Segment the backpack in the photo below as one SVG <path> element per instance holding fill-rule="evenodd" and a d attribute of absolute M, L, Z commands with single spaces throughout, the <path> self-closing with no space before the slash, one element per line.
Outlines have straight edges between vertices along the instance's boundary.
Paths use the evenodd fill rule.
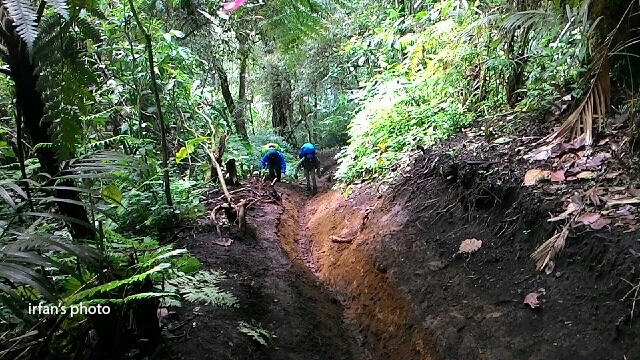
<path fill-rule="evenodd" d="M 271 149 L 267 151 L 267 158 L 269 162 L 278 162 L 279 160 L 279 154 L 278 150 L 274 149 Z"/>
<path fill-rule="evenodd" d="M 304 158 L 311 159 L 307 157 L 309 156 L 314 157 L 316 154 L 316 149 L 314 145 L 309 143 L 305 143 L 300 150 L 299 154 L 299 158 Z"/>

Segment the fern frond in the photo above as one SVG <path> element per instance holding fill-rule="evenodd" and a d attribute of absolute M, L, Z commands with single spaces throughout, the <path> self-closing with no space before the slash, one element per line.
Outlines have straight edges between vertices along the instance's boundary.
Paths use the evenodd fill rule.
<path fill-rule="evenodd" d="M 217 284 L 224 278 L 222 274 L 218 272 L 206 271 L 201 271 L 192 276 L 182 274 L 174 279 L 168 280 L 166 290 L 175 291 L 181 294 L 185 300 L 195 303 L 210 305 L 226 308 L 238 307 L 238 300 L 234 295 L 229 292 L 222 290 Z"/>
<path fill-rule="evenodd" d="M 36 40 L 38 33 L 36 21 L 37 17 L 36 11 L 31 4 L 29 0 L 5 0 L 4 3 L 10 15 L 13 20 L 13 24 L 18 34 L 26 43 L 29 49 L 31 49 Z"/>
<path fill-rule="evenodd" d="M 74 20 L 74 24 L 77 28 L 82 36 L 86 39 L 90 39 L 95 43 L 101 42 L 101 35 L 100 31 L 96 25 L 91 22 L 88 18 L 78 18 Z"/>
<path fill-rule="evenodd" d="M 70 15 L 69 14 L 69 7 L 67 1 L 68 0 L 49 0 L 49 4 L 55 9 L 53 10 L 67 20 L 69 20 Z"/>
<path fill-rule="evenodd" d="M 90 300 L 96 295 L 107 293 L 123 286 L 128 285 L 145 280 L 145 279 L 151 275 L 162 271 L 170 267 L 171 265 L 167 263 L 162 263 L 149 270 L 122 280 L 118 280 L 96 286 L 92 288 L 81 291 L 65 299 L 65 304 L 73 304 Z"/>
<path fill-rule="evenodd" d="M 276 336 L 260 326 L 255 326 L 241 320 L 238 325 L 238 331 L 250 337 L 259 343 L 264 346 L 268 346 L 270 341 Z"/>

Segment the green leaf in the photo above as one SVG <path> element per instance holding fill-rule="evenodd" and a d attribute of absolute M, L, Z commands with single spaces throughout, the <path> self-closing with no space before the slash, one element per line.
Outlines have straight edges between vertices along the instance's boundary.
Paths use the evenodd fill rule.
<path fill-rule="evenodd" d="M 142 281 L 152 274 L 163 271 L 171 266 L 169 263 L 162 263 L 143 273 L 132 276 L 126 279 L 113 281 L 91 288 L 78 292 L 73 295 L 66 298 L 65 300 L 65 304 L 74 304 L 83 301 L 90 300 L 93 296 L 103 294 L 126 285 Z"/>
<path fill-rule="evenodd" d="M 104 200 L 110 204 L 119 205 L 121 204 L 123 198 L 122 194 L 117 186 L 113 184 L 111 184 L 103 188 L 101 193 Z"/>
<path fill-rule="evenodd" d="M 188 156 L 189 156 L 189 152 L 187 148 L 186 147 L 182 147 L 176 154 L 175 159 L 177 164 L 178 163 L 179 163 Z"/>

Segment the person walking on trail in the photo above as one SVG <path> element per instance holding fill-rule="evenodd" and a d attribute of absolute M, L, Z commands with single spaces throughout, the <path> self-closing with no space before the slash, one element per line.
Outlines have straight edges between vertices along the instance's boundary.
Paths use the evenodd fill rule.
<path fill-rule="evenodd" d="M 311 190 L 313 194 L 317 193 L 316 175 L 316 171 L 320 169 L 320 163 L 316 155 L 316 149 L 314 145 L 309 143 L 305 143 L 301 148 L 298 155 L 299 155 L 300 160 L 296 167 L 296 176 L 299 169 L 303 167 L 304 171 L 306 180 L 307 190 Z"/>
<path fill-rule="evenodd" d="M 268 170 L 270 178 L 274 178 L 274 184 L 276 180 L 277 181 L 281 181 L 281 174 L 284 174 L 286 171 L 286 161 L 283 154 L 279 151 L 277 149 L 275 144 L 269 144 L 268 149 L 265 155 L 263 156 L 260 169 L 262 170 L 266 168 Z"/>

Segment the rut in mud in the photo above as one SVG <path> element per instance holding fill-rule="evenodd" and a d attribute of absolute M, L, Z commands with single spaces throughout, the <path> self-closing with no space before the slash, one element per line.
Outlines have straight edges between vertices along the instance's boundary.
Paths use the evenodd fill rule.
<path fill-rule="evenodd" d="M 164 358 L 175 359 L 431 359 L 426 335 L 412 319 L 410 306 L 388 282 L 387 275 L 375 268 L 371 252 L 352 249 L 348 243 L 340 244 L 331 242 L 332 237 L 352 242 L 357 233 L 345 233 L 355 224 L 363 224 L 363 218 L 343 219 L 331 203 L 342 204 L 340 193 L 330 189 L 331 177 L 327 175 L 318 182 L 322 193 L 311 197 L 301 184 L 277 184 L 275 190 L 280 201 L 256 205 L 248 214 L 249 234 L 227 233 L 235 242 L 227 247 L 212 244 L 213 229 L 202 228 L 182 240 L 187 248 L 202 261 L 204 269 L 224 269 L 229 277 L 222 285 L 239 299 L 239 307 L 235 309 L 221 309 L 209 306 L 188 305 L 177 310 L 167 331 Z M 267 346 L 262 346 L 237 330 L 240 321 L 259 326 L 275 336 Z"/>
<path fill-rule="evenodd" d="M 211 306 L 188 305 L 177 310 L 165 334 L 167 340 L 162 358 L 175 359 L 363 359 L 362 352 L 351 334 L 350 327 L 343 322 L 343 308 L 339 300 L 326 289 L 303 263 L 289 258 L 286 250 L 287 242 L 280 243 L 281 238 L 293 239 L 299 228 L 299 224 L 295 223 L 285 226 L 291 219 L 279 203 L 263 203 L 248 212 L 249 233 L 244 235 L 233 233 L 227 234 L 235 240 L 232 245 L 225 247 L 213 244 L 212 239 L 215 230 L 208 228 L 199 229 L 191 235 L 182 240 L 187 248 L 202 261 L 203 267 L 209 269 L 223 269 L 229 277 L 221 286 L 235 295 L 239 301 L 238 308 L 222 309 Z M 239 331 L 238 326 L 241 322 L 266 330 L 273 336 L 265 347 L 246 334 Z M 285 228 L 292 230 L 289 235 L 278 230 Z"/>
<path fill-rule="evenodd" d="M 371 253 L 365 249 L 349 246 L 355 241 L 365 241 L 366 237 L 359 237 L 367 212 L 361 212 L 348 214 L 332 204 L 341 204 L 339 192 L 329 191 L 311 198 L 301 194 L 292 187 L 285 187 L 282 192 L 284 212 L 278 230 L 283 247 L 292 259 L 309 268 L 344 304 L 344 318 L 349 327 L 355 330 L 355 338 L 365 359 L 432 359 L 428 338 L 419 325 L 411 322 L 411 308 L 399 291 L 391 286 L 386 275 L 375 268 Z M 385 227 L 390 230 L 394 223 L 391 219 L 386 219 Z"/>

